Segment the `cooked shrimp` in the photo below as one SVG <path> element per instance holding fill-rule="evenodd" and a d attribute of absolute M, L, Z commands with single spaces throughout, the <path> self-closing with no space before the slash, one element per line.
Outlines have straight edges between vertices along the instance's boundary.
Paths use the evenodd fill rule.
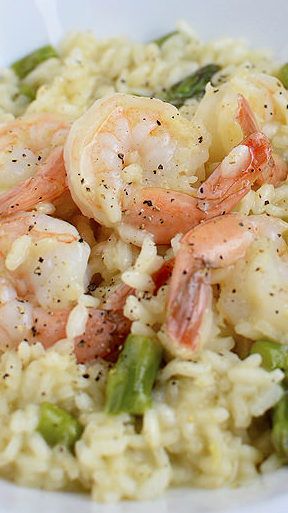
<path fill-rule="evenodd" d="M 116 357 L 126 338 L 130 331 L 131 321 L 124 316 L 123 311 L 128 294 L 133 294 L 135 290 L 121 282 L 100 304 L 99 308 L 89 307 L 88 316 L 83 334 L 74 338 L 75 354 L 78 362 L 83 363 L 99 357 L 112 360 Z M 42 309 L 38 309 L 34 312 L 37 322 L 34 322 L 35 329 L 34 336 L 37 337 L 46 348 L 50 347 L 59 340 L 66 337 L 66 328 L 69 316 L 71 311 L 67 309 L 46 312 Z M 47 326 L 49 326 L 49 330 L 47 333 Z"/>
<path fill-rule="evenodd" d="M 77 361 L 81 363 L 93 360 L 98 357 L 104 358 L 110 360 L 114 360 L 117 356 L 130 331 L 131 325 L 131 321 L 124 316 L 123 311 L 117 310 L 104 310 L 92 308 L 86 326 L 85 332 L 80 336 L 75 339 L 75 352 Z"/>
<path fill-rule="evenodd" d="M 18 213 L 2 219 L 0 223 L 0 324 L 1 344 L 3 348 L 17 345 L 24 338 L 30 341 L 40 340 L 45 347 L 49 347 L 62 338 L 66 337 L 66 326 L 71 310 L 87 287 L 89 275 L 87 264 L 90 251 L 88 245 L 80 238 L 76 229 L 67 223 L 42 214 L 28 213 Z M 129 332 L 131 322 L 123 316 L 122 310 L 128 293 L 125 286 L 113 294 L 108 304 L 101 309 L 90 308 L 84 334 L 80 337 L 75 337 L 75 352 L 78 361 L 86 361 L 96 356 L 111 357 Z"/>
<path fill-rule="evenodd" d="M 67 223 L 42 214 L 26 213 L 19 213 L 0 220 L 0 275 L 2 280 L 1 291 L 0 324 L 2 330 L 6 330 L 6 340 L 12 338 L 11 343 L 20 341 L 33 335 L 33 314 L 34 308 L 38 307 L 48 312 L 64 309 L 71 309 L 77 302 L 79 295 L 83 294 L 88 281 L 87 270 L 87 265 L 90 249 L 79 237 L 77 230 Z M 47 328 L 47 336 L 49 336 L 50 324 Z M 17 316 L 13 323 L 13 315 Z M 5 301 L 6 297 L 12 301 Z"/>
<path fill-rule="evenodd" d="M 167 319 L 164 326 L 164 332 L 169 336 L 165 338 L 168 347 L 172 353 L 189 358 L 202 346 L 201 333 L 206 312 L 211 309 L 212 293 L 211 281 L 212 269 L 231 269 L 230 277 L 234 275 L 234 281 L 239 284 L 243 280 L 242 287 L 248 287 L 247 281 L 243 281 L 246 271 L 236 275 L 233 267 L 238 261 L 243 260 L 252 244 L 261 237 L 273 243 L 274 252 L 279 254 L 287 253 L 287 247 L 281 235 L 288 227 L 286 223 L 278 219 L 265 216 L 252 216 L 246 217 L 239 214 L 228 214 L 210 220 L 197 226 L 186 234 L 181 241 L 181 247 L 176 256 L 169 291 L 167 310 Z M 259 291 L 255 287 L 254 294 L 261 301 Z M 286 283 L 288 270 L 286 259 Z M 227 285 L 231 286 L 229 279 Z"/>
<path fill-rule="evenodd" d="M 142 232 L 151 231 L 159 243 L 167 243 L 177 231 L 187 231 L 197 213 L 194 212 L 196 204 L 194 198 L 187 193 L 193 192 L 193 185 L 196 181 L 204 178 L 204 164 L 208 157 L 209 139 L 204 128 L 181 117 L 177 109 L 171 105 L 155 99 L 139 98 L 122 94 L 115 95 L 99 100 L 78 120 L 73 124 L 65 146 L 65 162 L 67 170 L 69 186 L 74 200 L 84 215 L 93 218 L 102 225 L 117 228 L 125 238 L 134 238 L 129 233 L 129 228 L 134 229 L 139 239 Z"/>
<path fill-rule="evenodd" d="M 271 145 L 267 137 L 259 131 L 255 118 L 244 96 L 238 95 L 238 107 L 236 118 L 242 130 L 245 139 L 228 154 L 221 163 L 199 189 L 198 193 L 199 203 L 199 207 L 208 213 L 208 217 L 212 217 L 216 215 L 230 211 L 236 204 L 251 188 L 254 184 L 259 186 L 265 183 L 270 183 L 277 184 L 286 178 L 288 169 L 287 165 L 280 157 L 272 156 L 272 150 Z"/>
<path fill-rule="evenodd" d="M 195 176 L 201 177 L 203 165 L 207 157 L 208 138 L 204 129 L 182 118 L 175 107 L 157 100 L 118 94 L 111 97 L 97 101 L 85 115 L 73 124 L 65 146 L 65 159 L 72 196 L 84 215 L 92 217 L 101 224 L 118 229 L 122 237 L 139 244 L 147 231 L 153 234 L 156 242 L 160 244 L 169 244 L 172 237 L 179 232 L 184 233 L 201 221 L 220 213 L 230 211 L 272 163 L 271 147 L 268 139 L 260 132 L 253 133 L 231 152 L 199 189 L 187 188 L 187 182 Z"/>
<path fill-rule="evenodd" d="M 211 137 L 212 141 L 209 150 L 209 164 L 220 162 L 230 152 L 232 148 L 239 144 L 243 135 L 243 123 L 240 132 L 239 125 L 234 122 L 235 114 L 238 108 L 238 100 L 239 94 L 246 98 L 253 112 L 253 122 L 257 119 L 257 131 L 261 131 L 273 142 L 275 136 L 285 133 L 288 120 L 288 112 L 287 108 L 288 98 L 288 92 L 277 78 L 243 67 L 236 70 L 225 83 L 216 86 L 216 88 L 208 84 L 205 95 L 199 104 L 195 118 L 205 125 Z M 244 137 L 252 133 L 246 121 L 247 130 Z"/>
<path fill-rule="evenodd" d="M 21 118 L 3 125 L 0 129 L 0 216 L 20 211 L 31 210 L 40 202 L 45 202 L 53 200 L 58 197 L 67 189 L 66 176 L 63 157 L 63 145 L 67 135 L 68 127 L 67 123 L 49 114 L 43 114 L 32 117 Z"/>
<path fill-rule="evenodd" d="M 245 258 L 237 261 L 233 267 L 226 269 L 222 276 L 219 276 L 220 294 L 217 303 L 217 310 L 226 323 L 231 326 L 236 333 L 252 340 L 266 339 L 287 344 L 288 340 L 287 324 L 288 320 L 288 257 L 287 246 L 280 233 L 287 231 L 288 225 L 280 220 L 264 217 L 265 224 L 274 223 L 271 227 L 271 232 L 263 234 L 263 227 L 260 227 L 260 235 L 247 251 Z M 283 237 L 286 242 L 287 232 Z M 262 217 L 257 216 L 260 223 Z"/>
<path fill-rule="evenodd" d="M 84 363 L 99 357 L 111 360 L 116 356 L 130 331 L 131 321 L 124 316 L 122 310 L 114 309 L 109 310 L 91 307 L 89 311 L 84 333 L 80 336 L 74 337 L 74 347 L 76 358 L 79 363 Z M 70 312 L 68 309 L 63 310 L 47 311 L 38 308 L 33 311 L 33 319 L 34 325 L 32 336 L 28 340 L 40 340 L 44 347 L 48 348 L 58 341 L 66 337 L 66 327 Z"/>

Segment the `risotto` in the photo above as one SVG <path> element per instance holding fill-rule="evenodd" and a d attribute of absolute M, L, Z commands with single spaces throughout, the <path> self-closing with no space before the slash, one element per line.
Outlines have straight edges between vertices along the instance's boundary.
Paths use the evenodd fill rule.
<path fill-rule="evenodd" d="M 211 488 L 242 485 L 261 473 L 275 470 L 288 461 L 288 398 L 286 391 L 288 371 L 288 251 L 287 247 L 288 189 L 288 70 L 265 53 L 251 51 L 244 43 L 230 39 L 203 44 L 183 22 L 176 31 L 144 45 L 119 38 L 98 41 L 92 33 L 72 34 L 64 39 L 57 50 L 47 45 L 0 71 L 0 477 L 27 486 L 56 490 L 89 491 L 96 502 L 152 498 L 175 486 Z"/>

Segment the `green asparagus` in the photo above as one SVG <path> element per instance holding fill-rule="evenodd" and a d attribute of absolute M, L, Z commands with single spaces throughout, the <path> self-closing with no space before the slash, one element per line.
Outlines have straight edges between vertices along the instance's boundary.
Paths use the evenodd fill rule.
<path fill-rule="evenodd" d="M 69 449 L 72 450 L 76 442 L 81 436 L 83 428 L 77 419 L 63 409 L 49 402 L 45 402 L 40 405 L 40 412 L 38 428 L 37 429 L 48 444 L 52 447 L 59 444 L 64 445 Z"/>
<path fill-rule="evenodd" d="M 19 86 L 19 92 L 20 94 L 25 96 L 31 101 L 33 101 L 35 99 L 38 87 L 34 87 L 24 83 L 21 83 Z"/>
<path fill-rule="evenodd" d="M 288 463 L 288 392 L 286 391 L 284 395 L 274 408 L 273 414 L 272 427 L 272 440 L 275 448 L 278 454 Z"/>
<path fill-rule="evenodd" d="M 278 77 L 281 81 L 286 89 L 288 89 L 288 63 L 285 63 L 280 69 L 278 73 Z"/>
<path fill-rule="evenodd" d="M 161 360 L 161 348 L 157 340 L 146 336 L 136 335 L 129 335 L 126 340 L 123 350 L 115 366 L 109 373 L 106 392 L 106 412 L 110 414 L 117 414 L 123 412 L 139 415 L 143 414 L 145 410 L 151 406 L 152 400 L 152 389 Z"/>
<path fill-rule="evenodd" d="M 208 64 L 187 77 L 174 85 L 164 93 L 161 95 L 161 99 L 170 103 L 177 107 L 181 107 L 188 98 L 199 98 L 203 96 L 205 92 L 205 88 L 207 84 L 220 69 L 219 65 L 213 64 Z"/>
<path fill-rule="evenodd" d="M 154 40 L 152 42 L 156 44 L 157 46 L 162 47 L 163 44 L 169 39 L 173 36 L 177 34 L 177 31 L 172 31 L 174 32 L 170 32 L 162 36 L 161 37 Z"/>
<path fill-rule="evenodd" d="M 55 57 L 59 57 L 56 51 L 52 46 L 48 45 L 40 48 L 13 63 L 11 67 L 20 79 L 23 79 L 41 63 L 48 59 Z"/>
<path fill-rule="evenodd" d="M 283 385 L 287 384 L 288 372 L 288 346 L 266 340 L 259 340 L 254 343 L 250 351 L 251 354 L 259 353 L 262 358 L 262 365 L 268 372 L 278 368 L 284 371 L 285 375 L 285 379 Z M 277 452 L 284 460 L 288 461 L 288 391 L 286 391 L 280 401 L 275 406 L 273 409 L 272 422 L 272 440 Z"/>
<path fill-rule="evenodd" d="M 281 369 L 284 371 L 288 372 L 288 346 L 280 344 L 279 343 L 266 340 L 257 340 L 253 345 L 250 351 L 252 353 L 259 353 L 262 358 L 262 365 L 266 370 L 271 371 L 277 368 Z"/>

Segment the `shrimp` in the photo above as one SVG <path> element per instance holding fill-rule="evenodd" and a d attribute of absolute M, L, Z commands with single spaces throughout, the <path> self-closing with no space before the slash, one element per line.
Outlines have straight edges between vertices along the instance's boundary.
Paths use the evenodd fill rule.
<path fill-rule="evenodd" d="M 18 119 L 1 126 L 0 131 L 0 216 L 33 209 L 38 203 L 51 201 L 60 196 L 68 189 L 63 157 L 63 146 L 69 128 L 66 122 L 46 113 Z"/>
<path fill-rule="evenodd" d="M 216 216 L 231 211 L 238 201 L 250 190 L 253 185 L 259 186 L 265 183 L 277 184 L 286 178 L 288 169 L 286 163 L 278 156 L 272 156 L 272 149 L 268 139 L 264 134 L 260 132 L 253 114 L 246 99 L 242 95 L 238 95 L 238 107 L 236 119 L 241 127 L 244 137 L 242 143 L 235 147 L 202 185 L 198 190 L 199 206 L 203 211 L 207 212 L 209 217 Z"/>
<path fill-rule="evenodd" d="M 78 363 L 85 363 L 99 357 L 111 360 L 115 359 L 126 338 L 130 331 L 131 321 L 125 317 L 120 309 L 111 310 L 92 307 L 91 306 L 83 335 L 74 338 L 74 351 Z M 45 348 L 50 348 L 58 341 L 66 337 L 66 327 L 70 312 L 68 309 L 45 312 L 42 308 L 34 310 L 34 326 L 32 336 L 32 340 L 40 340 Z"/>
<path fill-rule="evenodd" d="M 288 102 L 288 92 L 277 78 L 245 67 L 240 67 L 231 74 L 225 82 L 214 87 L 210 84 L 207 85 L 205 94 L 196 111 L 196 120 L 204 124 L 213 140 L 209 150 L 209 164 L 222 161 L 234 146 L 238 145 L 242 137 L 239 125 L 234 122 L 234 115 L 238 107 L 238 95 L 240 94 L 246 98 L 257 120 L 258 129 L 271 139 L 273 144 L 274 136 L 284 135 L 288 120 L 288 112 L 286 107 Z M 250 134 L 248 132 L 244 137 Z"/>
<path fill-rule="evenodd" d="M 164 339 L 168 349 L 174 354 L 189 359 L 204 344 L 201 335 L 207 311 L 211 310 L 213 293 L 212 292 L 212 269 L 219 269 L 230 270 L 229 278 L 234 275 L 235 292 L 231 283 L 226 282 L 232 296 L 236 291 L 236 283 L 242 283 L 241 287 L 245 289 L 250 285 L 245 278 L 245 271 L 236 275 L 234 266 L 239 262 L 246 260 L 247 253 L 251 246 L 261 238 L 273 245 L 275 255 L 282 255 L 286 253 L 286 283 L 288 275 L 287 247 L 281 235 L 287 229 L 288 225 L 281 220 L 263 215 L 246 217 L 239 214 L 228 214 L 204 222 L 188 232 L 182 239 L 180 249 L 176 256 L 169 289 L 167 309 L 167 316 L 163 330 L 165 335 Z M 254 285 L 254 298 L 257 297 L 259 303 L 261 294 Z M 283 272 L 278 281 L 279 289 L 283 280 Z M 238 302 L 238 310 L 241 310 L 241 301 Z M 249 315 L 249 307 L 247 303 L 246 314 Z M 234 317 L 237 310 L 237 303 L 234 308 Z M 269 280 L 269 270 L 267 270 L 268 282 Z M 238 318 L 242 315 L 238 312 Z"/>
<path fill-rule="evenodd" d="M 0 276 L 13 288 L 17 298 L 28 302 L 49 311 L 72 308 L 77 302 L 79 295 L 83 294 L 88 282 L 87 266 L 90 250 L 87 244 L 83 242 L 75 228 L 67 223 L 40 213 L 30 213 L 22 212 L 0 219 Z"/>
<path fill-rule="evenodd" d="M 157 244 L 169 244 L 172 237 L 180 232 L 184 233 L 202 221 L 224 212 L 230 211 L 272 163 L 271 146 L 266 136 L 258 131 L 249 135 L 224 160 L 198 189 L 191 188 L 192 178 L 203 176 L 203 166 L 208 157 L 209 138 L 203 127 L 181 117 L 175 107 L 159 100 L 116 94 L 110 97 L 99 100 L 73 125 L 66 143 L 64 153 L 70 191 L 74 200 L 84 215 L 94 218 L 100 224 L 117 229 L 122 238 L 140 245 L 146 232 L 151 232 Z M 242 113 L 240 124 L 246 115 Z"/>
<path fill-rule="evenodd" d="M 0 332 L 2 349 L 16 345 L 24 339 L 33 342 L 40 340 L 45 347 L 49 347 L 62 338 L 66 337 L 66 327 L 70 312 L 86 289 L 89 282 L 89 274 L 87 266 L 90 248 L 80 237 L 76 229 L 66 222 L 38 213 L 19 213 L 0 219 Z M 89 308 L 88 318 L 83 335 L 74 339 L 77 361 L 87 361 L 98 356 L 111 357 L 129 332 L 131 322 L 125 318 L 122 312 L 128 290 L 118 291 L 105 308 Z"/>
<path fill-rule="evenodd" d="M 287 323 L 288 319 L 287 313 L 288 295 L 288 256 L 286 240 L 288 224 L 278 220 L 261 216 L 258 223 L 263 219 L 265 227 L 270 224 L 272 228 L 270 233 L 263 234 L 263 227 L 260 227 L 260 235 L 247 252 L 244 259 L 238 260 L 232 268 L 226 269 L 222 276 L 219 276 L 220 293 L 217 302 L 217 310 L 225 323 L 232 327 L 235 333 L 251 340 L 264 339 L 286 344 L 288 343 Z M 241 279 L 244 275 L 246 279 Z M 283 238 L 281 235 L 284 231 Z"/>
<path fill-rule="evenodd" d="M 140 244 L 146 231 L 153 233 L 158 243 L 167 243 L 178 230 L 185 231 L 194 221 L 196 200 L 189 194 L 193 189 L 193 184 L 204 177 L 204 164 L 208 157 L 209 137 L 203 127 L 181 117 L 177 109 L 171 105 L 156 99 L 142 98 L 121 94 L 116 94 L 97 101 L 84 115 L 73 124 L 65 145 L 64 154 L 69 186 L 73 199 L 85 216 L 94 218 L 100 224 L 117 229 L 125 239 L 129 239 L 130 233 L 133 241 L 133 229 L 137 234 Z M 179 205 L 186 206 L 179 211 Z M 199 212 L 199 220 L 203 215 Z"/>

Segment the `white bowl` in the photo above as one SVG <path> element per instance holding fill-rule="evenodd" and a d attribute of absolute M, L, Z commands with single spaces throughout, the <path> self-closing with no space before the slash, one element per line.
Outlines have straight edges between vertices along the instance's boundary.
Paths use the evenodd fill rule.
<path fill-rule="evenodd" d="M 186 19 L 203 39 L 209 39 L 224 36 L 246 38 L 256 47 L 271 48 L 280 59 L 288 61 L 288 39 L 287 34 L 288 0 L 144 0 L 139 2 L 131 0 L 0 0 L 0 66 L 8 65 L 11 61 L 42 44 L 49 41 L 55 45 L 65 32 L 72 29 L 93 29 L 99 37 L 110 35 L 127 35 L 140 40 L 150 40 L 174 28 L 176 20 Z M 101 513 L 168 513 L 182 513 L 192 511 L 196 513 L 257 513 L 288 513 L 288 469 L 283 469 L 275 473 L 262 477 L 247 487 L 234 490 L 172 490 L 162 498 L 152 501 L 139 503 L 127 502 L 116 505 L 100 505 L 91 502 L 88 496 L 48 492 L 22 488 L 0 480 L 0 513 L 61 513 L 68 511 L 72 513 L 90 513 L 94 511 Z"/>

